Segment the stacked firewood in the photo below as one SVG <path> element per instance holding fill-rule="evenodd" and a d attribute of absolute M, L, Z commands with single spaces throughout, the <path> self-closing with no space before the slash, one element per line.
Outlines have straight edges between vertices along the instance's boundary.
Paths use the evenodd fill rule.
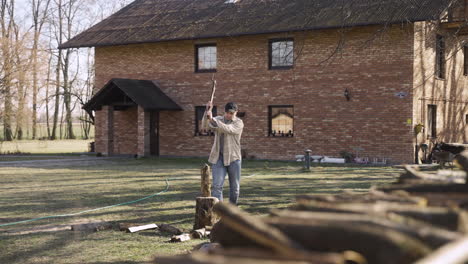
<path fill-rule="evenodd" d="M 257 264 L 296 263 L 336 264 L 340 263 L 403 264 L 409 263 L 428 264 L 445 264 L 468 263 L 468 184 L 465 179 L 468 172 L 468 152 L 457 156 L 457 163 L 460 168 L 447 171 L 428 171 L 425 167 L 405 166 L 405 173 L 401 175 L 397 182 L 389 186 L 372 188 L 367 194 L 343 193 L 336 195 L 304 195 L 297 198 L 297 203 L 288 209 L 272 210 L 269 216 L 261 217 L 251 215 L 238 208 L 225 203 L 219 203 L 214 206 L 214 210 L 222 219 L 213 226 L 211 234 L 211 242 L 220 245 L 211 250 L 195 251 L 188 255 L 155 259 L 155 263 L 161 264 L 172 263 L 207 263 L 253 263 Z"/>

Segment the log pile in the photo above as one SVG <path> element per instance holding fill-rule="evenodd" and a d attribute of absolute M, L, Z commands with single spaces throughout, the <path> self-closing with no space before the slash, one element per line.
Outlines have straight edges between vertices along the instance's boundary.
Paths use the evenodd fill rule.
<path fill-rule="evenodd" d="M 213 226 L 210 241 L 221 245 L 207 252 L 196 251 L 188 255 L 172 257 L 156 258 L 155 263 L 161 264 L 172 263 L 252 263 L 256 264 L 271 263 L 331 263 L 408 264 L 412 263 L 425 264 L 443 264 L 468 263 L 468 186 L 466 179 L 468 171 L 468 152 L 458 155 L 456 160 L 460 170 L 446 171 L 426 171 L 414 166 L 405 166 L 405 171 L 396 183 L 382 187 L 374 187 L 367 194 L 344 193 L 336 195 L 304 195 L 297 197 L 296 204 L 287 209 L 272 210 L 270 215 L 262 217 L 251 215 L 232 205 L 225 203 L 217 203 L 212 210 L 222 219 Z"/>

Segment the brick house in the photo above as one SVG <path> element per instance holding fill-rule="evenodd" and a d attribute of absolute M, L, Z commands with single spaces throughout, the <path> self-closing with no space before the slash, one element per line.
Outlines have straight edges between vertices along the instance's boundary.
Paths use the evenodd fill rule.
<path fill-rule="evenodd" d="M 392 163 L 415 162 L 415 144 L 438 141 L 466 143 L 468 139 L 467 123 L 468 119 L 468 47 L 465 26 L 466 2 L 442 0 L 348 0 L 137 0 L 63 44 L 59 48 L 95 47 L 95 94 L 83 108 L 95 114 L 96 151 L 106 155 L 125 154 L 176 156 L 207 156 L 213 140 L 212 133 L 200 130 L 199 123 L 211 91 L 213 73 L 217 81 L 217 91 L 214 102 L 220 115 L 227 101 L 237 101 L 245 126 L 241 143 L 248 156 L 263 159 L 292 159 L 309 147 L 313 154 L 339 156 L 341 151 L 356 152 L 363 157 L 388 159 Z M 419 123 L 426 128 L 416 138 L 414 129 Z"/>

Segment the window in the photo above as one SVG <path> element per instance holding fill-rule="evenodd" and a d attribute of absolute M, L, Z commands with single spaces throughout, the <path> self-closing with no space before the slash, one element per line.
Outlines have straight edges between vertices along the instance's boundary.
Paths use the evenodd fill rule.
<path fill-rule="evenodd" d="M 437 105 L 428 105 L 427 118 L 427 128 L 428 138 L 435 138 L 437 135 Z"/>
<path fill-rule="evenodd" d="M 294 59 L 294 43 L 293 39 L 275 39 L 269 41 L 269 69 L 288 69 L 293 67 Z"/>
<path fill-rule="evenodd" d="M 202 123 L 201 125 L 202 120 L 206 107 L 207 106 L 195 106 L 195 136 L 209 136 L 214 135 L 214 132 L 208 129 L 202 129 Z M 216 106 L 213 106 L 213 111 L 212 109 L 213 116 L 216 116 L 217 114 L 217 110 Z"/>
<path fill-rule="evenodd" d="M 195 72 L 216 72 L 217 56 L 217 49 L 216 44 L 201 44 L 195 46 Z"/>
<path fill-rule="evenodd" d="M 468 44 L 463 47 L 464 64 L 464 71 L 463 71 L 465 76 L 468 76 Z"/>
<path fill-rule="evenodd" d="M 446 65 L 445 58 L 445 40 L 443 36 L 437 35 L 436 40 L 436 63 L 435 61 L 436 66 L 435 73 L 436 77 L 443 79 L 445 78 L 445 63 Z"/>
<path fill-rule="evenodd" d="M 294 126 L 293 128 L 294 115 L 293 106 L 269 106 L 269 136 L 276 137 L 292 137 L 294 134 Z"/>

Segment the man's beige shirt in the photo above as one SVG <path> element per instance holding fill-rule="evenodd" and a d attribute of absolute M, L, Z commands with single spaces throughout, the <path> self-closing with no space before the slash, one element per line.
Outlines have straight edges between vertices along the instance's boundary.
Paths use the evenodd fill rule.
<path fill-rule="evenodd" d="M 215 134 L 214 142 L 209 157 L 208 162 L 215 165 L 219 158 L 220 149 L 220 137 L 224 137 L 223 158 L 223 164 L 228 167 L 231 162 L 242 159 L 241 154 L 241 149 L 240 140 L 244 125 L 242 120 L 236 117 L 233 118 L 232 123 L 228 124 L 224 124 L 224 116 L 218 116 L 213 118 L 213 123 L 208 120 L 205 113 L 202 120 L 202 129 L 210 129 L 214 130 Z"/>

